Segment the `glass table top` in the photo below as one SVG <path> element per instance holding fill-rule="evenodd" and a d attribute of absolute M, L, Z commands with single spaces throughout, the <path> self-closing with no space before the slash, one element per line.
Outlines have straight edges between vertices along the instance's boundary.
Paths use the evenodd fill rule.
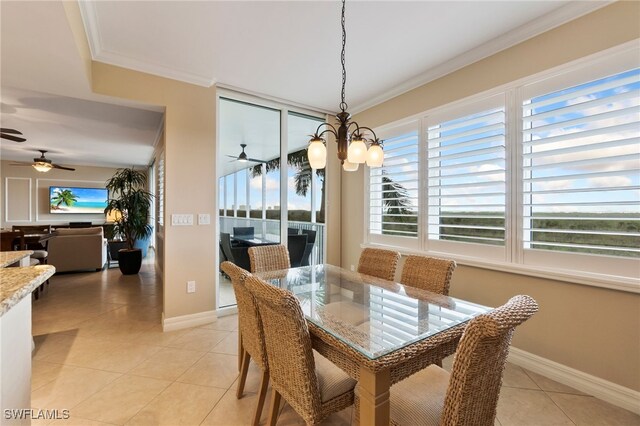
<path fill-rule="evenodd" d="M 458 325 L 482 313 L 488 312 L 490 308 L 462 300 L 399 284 L 325 264 L 254 274 L 271 284 L 291 291 L 298 299 L 307 320 L 349 345 L 370 359 L 374 359 Z"/>

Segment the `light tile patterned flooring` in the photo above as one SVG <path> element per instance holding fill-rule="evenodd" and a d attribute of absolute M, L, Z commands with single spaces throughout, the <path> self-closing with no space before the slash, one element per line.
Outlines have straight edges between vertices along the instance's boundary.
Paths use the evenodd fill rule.
<path fill-rule="evenodd" d="M 128 424 L 249 425 L 257 397 L 259 375 L 256 368 L 251 368 L 244 398 L 237 400 L 235 396 L 237 373 L 237 316 L 224 317 L 202 327 L 163 333 L 160 326 L 162 291 L 152 264 L 146 263 L 138 276 L 122 276 L 117 268 L 95 273 L 62 274 L 53 278 L 50 286 L 33 307 L 33 329 L 36 346 L 33 356 L 32 406 L 38 409 L 69 409 L 69 420 L 55 420 L 52 424 L 81 425 Z M 508 365 L 499 403 L 497 425 L 640 425 L 639 416 L 513 365 Z M 302 425 L 302 419 L 287 405 L 283 404 L 278 425 Z M 350 425 L 352 413 L 350 408 L 327 419 L 324 424 Z M 266 408 L 261 421 L 266 422 Z M 34 420 L 33 424 L 49 423 Z"/>

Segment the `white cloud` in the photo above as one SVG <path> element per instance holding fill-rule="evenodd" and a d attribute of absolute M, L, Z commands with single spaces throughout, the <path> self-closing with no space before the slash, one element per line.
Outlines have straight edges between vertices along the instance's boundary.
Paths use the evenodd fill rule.
<path fill-rule="evenodd" d="M 589 186 L 597 188 L 604 187 L 618 187 L 631 186 L 632 182 L 631 178 L 623 176 L 614 176 L 612 177 L 596 177 L 588 179 Z"/>

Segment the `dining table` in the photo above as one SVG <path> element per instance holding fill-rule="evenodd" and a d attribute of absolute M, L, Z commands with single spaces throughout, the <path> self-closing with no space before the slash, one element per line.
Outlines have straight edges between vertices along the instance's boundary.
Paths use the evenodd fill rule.
<path fill-rule="evenodd" d="M 360 423 L 364 425 L 388 425 L 390 418 L 390 388 L 394 384 L 454 353 L 466 323 L 473 317 L 488 312 L 492 309 L 478 304 L 412 287 L 327 264 L 309 266 L 254 274 L 271 284 L 289 290 L 297 297 L 306 318 L 314 349 L 359 382 L 358 393 L 360 404 Z"/>
<path fill-rule="evenodd" d="M 275 241 L 264 238 L 247 235 L 240 235 L 232 237 L 232 240 L 242 245 L 250 247 L 257 246 L 274 245 L 279 243 Z"/>

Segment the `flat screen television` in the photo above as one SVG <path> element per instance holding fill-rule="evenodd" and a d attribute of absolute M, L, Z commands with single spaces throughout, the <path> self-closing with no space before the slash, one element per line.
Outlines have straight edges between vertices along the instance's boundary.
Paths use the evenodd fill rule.
<path fill-rule="evenodd" d="M 104 214 L 104 210 L 107 205 L 108 191 L 106 188 L 88 188 L 57 186 L 49 186 L 49 199 L 50 213 L 55 214 Z"/>

